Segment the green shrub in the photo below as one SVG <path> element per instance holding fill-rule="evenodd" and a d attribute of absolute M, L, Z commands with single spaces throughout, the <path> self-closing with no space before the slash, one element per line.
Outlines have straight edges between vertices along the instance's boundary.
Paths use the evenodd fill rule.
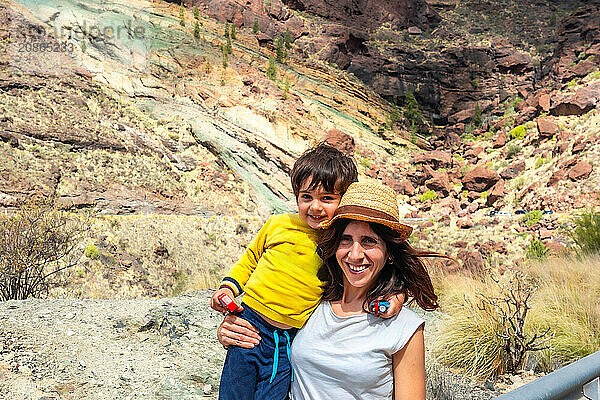
<path fill-rule="evenodd" d="M 259 31 L 259 26 L 258 19 L 259 18 L 255 17 L 253 26 L 252 30 L 254 34 L 257 34 Z"/>
<path fill-rule="evenodd" d="M 526 257 L 529 259 L 539 261 L 544 261 L 547 257 L 549 250 L 543 243 L 540 239 L 532 239 L 529 244 L 526 250 Z"/>
<path fill-rule="evenodd" d="M 536 169 L 539 168 L 548 162 L 549 160 L 544 157 L 538 157 L 536 160 L 535 167 Z"/>
<path fill-rule="evenodd" d="M 573 89 L 572 88 L 577 85 L 577 81 L 574 77 L 567 85 L 568 90 L 569 89 Z"/>
<path fill-rule="evenodd" d="M 100 254 L 99 250 L 95 245 L 91 244 L 89 245 L 88 245 L 84 251 L 84 255 L 88 258 L 90 259 L 94 259 L 94 260 L 99 258 Z"/>
<path fill-rule="evenodd" d="M 521 146 L 517 145 L 518 144 L 510 143 L 507 149 L 506 156 L 507 158 L 511 158 L 520 153 L 522 150 Z"/>
<path fill-rule="evenodd" d="M 520 140 L 524 139 L 527 129 L 525 125 L 519 125 L 511 130 L 509 133 L 509 138 L 514 139 Z"/>
<path fill-rule="evenodd" d="M 533 210 L 528 212 L 523 216 L 522 220 L 528 228 L 529 227 L 530 227 L 538 222 L 539 222 L 542 217 L 543 213 L 541 210 Z"/>
<path fill-rule="evenodd" d="M 194 6 L 193 13 L 195 19 L 198 20 L 199 20 L 199 11 L 198 6 Z"/>
<path fill-rule="evenodd" d="M 573 219 L 574 228 L 568 232 L 569 236 L 574 242 L 576 247 L 584 254 L 596 254 L 600 253 L 600 213 L 590 210 Z"/>
<path fill-rule="evenodd" d="M 434 191 L 430 189 L 429 189 L 422 195 L 420 201 L 423 202 L 430 200 L 435 200 L 437 197 L 437 193 Z"/>

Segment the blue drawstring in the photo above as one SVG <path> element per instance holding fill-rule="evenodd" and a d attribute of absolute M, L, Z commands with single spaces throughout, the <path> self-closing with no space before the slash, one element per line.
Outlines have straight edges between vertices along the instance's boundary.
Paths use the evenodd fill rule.
<path fill-rule="evenodd" d="M 293 368 L 291 367 L 290 348 L 290 343 L 291 341 L 289 335 L 287 331 L 284 331 L 284 335 L 286 336 L 287 340 L 286 348 L 288 360 L 290 362 L 291 374 L 291 381 L 295 381 L 294 380 Z"/>
<path fill-rule="evenodd" d="M 279 350 L 279 336 L 277 331 L 276 329 L 273 333 L 275 344 L 274 354 L 273 365 L 273 369 L 271 377 L 268 383 L 272 383 L 276 375 L 278 366 Z"/>
<path fill-rule="evenodd" d="M 271 377 L 268 383 L 272 383 L 277 373 L 278 366 L 279 352 L 279 335 L 276 329 L 273 333 L 275 344 L 273 363 L 273 369 Z M 290 368 L 291 368 L 290 347 L 291 340 L 289 335 L 287 331 L 283 332 L 287 340 L 286 347 L 287 357 L 290 364 Z M 291 381 L 295 380 L 294 379 L 293 369 L 291 369 L 291 377 Z"/>

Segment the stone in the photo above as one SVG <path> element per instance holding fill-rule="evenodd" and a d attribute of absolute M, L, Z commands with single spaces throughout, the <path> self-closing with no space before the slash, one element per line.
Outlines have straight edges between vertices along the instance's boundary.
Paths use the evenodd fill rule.
<path fill-rule="evenodd" d="M 550 94 L 544 93 L 539 96 L 538 100 L 538 104 L 542 111 L 546 113 L 550 111 L 550 106 L 551 98 Z"/>
<path fill-rule="evenodd" d="M 513 179 L 520 175 L 525 169 L 526 168 L 526 164 L 524 160 L 520 160 L 515 162 L 514 162 L 500 172 L 500 175 L 504 180 Z"/>
<path fill-rule="evenodd" d="M 553 172 L 546 185 L 547 186 L 549 187 L 556 186 L 562 179 L 563 181 L 566 175 L 566 171 L 564 169 L 560 169 Z"/>
<path fill-rule="evenodd" d="M 552 117 L 541 117 L 536 120 L 539 134 L 544 137 L 551 137 L 558 132 L 558 126 Z"/>
<path fill-rule="evenodd" d="M 577 154 L 585 150 L 588 144 L 588 142 L 587 141 L 577 140 L 573 145 L 573 147 L 571 151 L 572 154 Z"/>
<path fill-rule="evenodd" d="M 415 164 L 427 164 L 435 169 L 444 168 L 450 168 L 452 165 L 452 157 L 450 153 L 443 151 L 437 150 L 433 150 L 422 153 L 415 156 L 412 161 Z"/>
<path fill-rule="evenodd" d="M 471 170 L 462 178 L 463 188 L 470 191 L 482 192 L 487 190 L 491 188 L 499 179 L 500 181 L 500 176 L 494 171 L 489 170 L 486 166 L 478 166 Z"/>
<path fill-rule="evenodd" d="M 441 194 L 445 197 L 448 196 L 452 188 L 449 181 L 447 174 L 441 173 L 435 173 L 434 177 L 431 178 L 425 182 L 425 186 L 429 189 L 433 190 Z"/>
<path fill-rule="evenodd" d="M 491 207 L 495 202 L 504 197 L 506 193 L 505 188 L 505 181 L 501 179 L 492 187 L 492 188 L 487 197 L 486 202 L 486 206 Z"/>
<path fill-rule="evenodd" d="M 539 231 L 539 237 L 541 240 L 550 239 L 552 236 L 552 231 L 548 229 L 542 228 Z"/>
<path fill-rule="evenodd" d="M 588 162 L 584 161 L 579 161 L 576 165 L 571 168 L 568 175 L 571 180 L 575 181 L 580 180 L 587 179 L 591 173 L 593 168 Z"/>
<path fill-rule="evenodd" d="M 550 113 L 555 116 L 578 115 L 582 115 L 595 108 L 600 99 L 600 82 L 596 82 L 580 88 L 573 94 L 558 94 L 552 97 Z"/>
<path fill-rule="evenodd" d="M 506 132 L 504 131 L 502 131 L 498 133 L 495 139 L 493 144 L 493 148 L 499 148 L 503 147 L 506 143 Z"/>
<path fill-rule="evenodd" d="M 394 188 L 398 193 L 402 195 L 413 196 L 415 193 L 415 189 L 410 180 L 406 179 L 402 181 L 395 187 Z"/>
<path fill-rule="evenodd" d="M 457 227 L 461 229 L 467 229 L 472 228 L 474 224 L 471 218 L 465 217 L 467 218 L 459 218 L 456 222 Z"/>
<path fill-rule="evenodd" d="M 410 26 L 407 31 L 410 35 L 420 35 L 422 34 L 422 30 L 418 27 L 414 26 Z"/>

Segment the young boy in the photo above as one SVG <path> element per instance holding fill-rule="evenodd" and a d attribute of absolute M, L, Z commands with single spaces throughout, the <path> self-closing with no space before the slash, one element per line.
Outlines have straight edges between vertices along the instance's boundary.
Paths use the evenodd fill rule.
<path fill-rule="evenodd" d="M 316 244 L 321 223 L 328 221 L 332 218 L 343 194 L 351 183 L 357 181 L 358 174 L 354 162 L 335 148 L 325 144 L 321 144 L 302 155 L 294 164 L 291 174 L 292 187 L 297 200 L 298 213 L 273 216 L 266 222 L 239 261 L 232 267 L 211 299 L 211 307 L 220 312 L 226 312 L 217 296 L 227 294 L 232 298 L 244 292 L 240 316 L 258 329 L 261 339 L 257 346 L 251 349 L 234 346 L 229 346 L 221 378 L 219 399 L 226 400 L 260 399 L 265 400 L 286 398 L 293 375 L 289 359 L 290 345 L 298 329 L 302 327 L 321 300 L 322 283 L 317 277 L 317 271 L 322 262 L 316 252 Z"/>

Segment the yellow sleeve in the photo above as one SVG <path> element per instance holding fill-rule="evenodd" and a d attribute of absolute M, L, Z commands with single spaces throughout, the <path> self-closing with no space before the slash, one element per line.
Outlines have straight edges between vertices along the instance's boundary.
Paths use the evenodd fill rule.
<path fill-rule="evenodd" d="M 235 264 L 230 269 L 221 282 L 220 287 L 226 286 L 232 290 L 235 296 L 240 295 L 244 290 L 244 286 L 254 271 L 266 247 L 267 239 L 269 234 L 271 219 L 269 219 L 263 226 L 248 247 L 245 252 Z"/>

